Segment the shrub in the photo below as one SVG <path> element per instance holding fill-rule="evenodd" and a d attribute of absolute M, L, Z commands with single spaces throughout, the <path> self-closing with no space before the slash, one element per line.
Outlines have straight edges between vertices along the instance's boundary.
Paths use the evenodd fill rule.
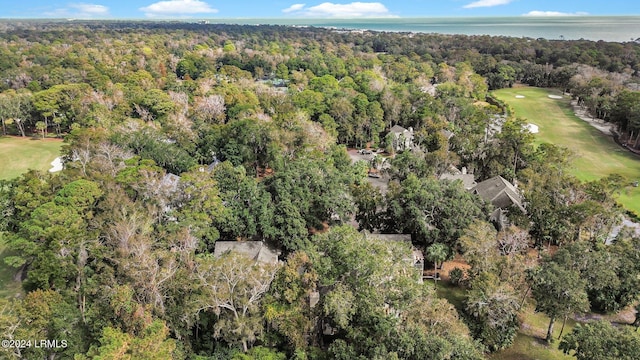
<path fill-rule="evenodd" d="M 464 272 L 461 268 L 455 267 L 457 268 L 452 269 L 449 273 L 450 282 L 455 285 L 459 285 L 462 283 L 464 276 Z"/>

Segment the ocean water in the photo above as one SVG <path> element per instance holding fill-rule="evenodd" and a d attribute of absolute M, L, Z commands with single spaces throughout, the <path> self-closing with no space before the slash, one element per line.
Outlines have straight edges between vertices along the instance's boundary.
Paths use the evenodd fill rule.
<path fill-rule="evenodd" d="M 372 19 L 209 19 L 210 23 L 247 24 L 252 25 L 265 24 L 325 27 L 342 29 L 429 33 L 503 36 L 535 38 L 544 38 L 550 40 L 572 40 L 583 39 L 596 41 L 600 40 L 620 42 L 627 42 L 640 38 L 640 16 L 578 16 L 556 17 L 519 17 L 495 17 L 407 18 Z"/>

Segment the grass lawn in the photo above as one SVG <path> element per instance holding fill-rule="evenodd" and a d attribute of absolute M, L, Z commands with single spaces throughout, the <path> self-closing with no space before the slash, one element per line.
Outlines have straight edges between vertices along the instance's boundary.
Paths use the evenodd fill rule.
<path fill-rule="evenodd" d="M 463 288 L 456 286 L 452 284 L 448 281 L 438 281 L 437 285 L 436 290 L 438 297 L 446 299 L 450 303 L 460 312 L 463 310 L 466 292 Z M 433 280 L 424 280 L 429 284 L 433 285 Z"/>
<path fill-rule="evenodd" d="M 558 341 L 549 347 L 544 340 L 530 335 L 525 334 L 521 331 L 517 335 L 512 346 L 508 349 L 491 354 L 486 357 L 492 360 L 576 360 L 573 356 L 566 355 L 561 351 L 557 349 Z"/>
<path fill-rule="evenodd" d="M 0 163 L 0 179 L 10 179 L 16 177 L 30 169 L 43 170 L 45 171 L 51 168 L 50 164 L 55 158 L 59 156 L 62 144 L 62 140 L 56 139 L 38 139 L 14 137 L 0 137 L 0 157 L 2 160 Z"/>
<path fill-rule="evenodd" d="M 493 92 L 494 96 L 508 104 L 513 108 L 515 116 L 525 119 L 529 122 L 539 126 L 539 133 L 535 135 L 537 144 L 545 142 L 567 147 L 577 155 L 572 173 L 581 180 L 594 180 L 616 172 L 631 181 L 640 180 L 640 157 L 633 155 L 616 144 L 611 137 L 605 135 L 587 123 L 575 116 L 571 107 L 569 97 L 565 96 L 561 99 L 550 99 L 548 94 L 561 95 L 557 90 L 529 87 L 520 87 L 516 88 L 503 89 Z M 628 187 L 618 200 L 625 208 L 640 215 L 640 188 Z M 517 99 L 516 95 L 525 96 Z"/>
<path fill-rule="evenodd" d="M 8 266 L 4 263 L 4 258 L 10 255 L 9 251 L 6 248 L 6 244 L 3 235 L 0 231 L 0 298 L 9 298 L 13 297 L 17 294 L 21 293 L 21 287 L 20 283 L 13 280 L 13 276 L 15 273 L 15 269 Z"/>
<path fill-rule="evenodd" d="M 544 340 L 549 322 L 549 318 L 543 314 L 534 312 L 533 306 L 527 306 L 521 317 L 521 327 L 511 347 L 499 352 L 488 354 L 488 359 L 497 360 L 568 360 L 575 358 L 564 354 L 557 348 L 560 341 L 555 341 L 552 345 L 548 345 Z M 438 282 L 436 291 L 438 296 L 447 300 L 459 310 L 457 311 L 462 311 L 463 304 L 465 296 L 465 289 L 453 285 L 447 281 Z M 574 320 L 568 319 L 563 334 L 570 333 L 576 323 Z M 558 339 L 562 325 L 562 320 L 555 322 L 554 331 L 554 337 Z M 433 282 L 429 281 L 427 284 L 433 286 Z"/>
<path fill-rule="evenodd" d="M 488 358 L 495 360 L 517 360 L 515 359 L 532 360 L 536 359 L 545 360 L 563 360 L 576 359 L 573 357 L 565 354 L 557 348 L 561 341 L 557 340 L 560 334 L 562 323 L 561 319 L 556 321 L 554 327 L 554 336 L 555 342 L 549 345 L 544 340 L 550 319 L 545 315 L 541 313 L 535 313 L 532 307 L 528 307 L 521 318 L 522 324 L 513 345 L 509 348 L 489 355 Z M 576 323 L 573 319 L 568 319 L 565 326 L 563 335 L 571 332 Z"/>

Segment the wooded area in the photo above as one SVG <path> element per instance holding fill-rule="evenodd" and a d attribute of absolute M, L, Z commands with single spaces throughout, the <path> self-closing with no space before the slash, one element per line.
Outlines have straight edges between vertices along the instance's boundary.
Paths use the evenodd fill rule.
<path fill-rule="evenodd" d="M 589 311 L 612 313 L 638 305 L 640 293 L 640 238 L 625 230 L 611 240 L 608 235 L 626 212 L 615 200 L 635 180 L 614 174 L 585 183 L 569 173 L 574 153 L 558 144 L 536 144 L 525 119 L 515 117 L 507 105 L 491 97 L 489 91 L 518 84 L 559 89 L 570 94 L 593 116 L 615 124 L 622 151 L 640 150 L 640 48 L 638 44 L 453 35 L 352 32 L 313 28 L 139 22 L 24 22 L 0 23 L 0 117 L 4 136 L 63 139 L 64 170 L 56 174 L 34 171 L 0 182 L 0 235 L 8 245 L 3 261 L 14 269 L 24 291 L 0 300 L 0 331 L 3 339 L 66 339 L 66 347 L 5 347 L 1 357 L 38 359 L 479 359 L 512 345 L 527 303 L 550 317 L 548 343 L 555 323 Z M 639 359 L 640 336 L 631 325 L 592 322 L 578 326 L 563 336 L 559 347 L 579 359 Z M 471 268 L 449 276 L 466 294 L 461 308 L 436 295 L 437 281 L 424 281 L 420 263 L 437 280 L 438 265 L 460 254 Z M 410 242 L 381 240 L 367 234 L 408 234 Z M 236 251 L 220 252 L 222 242 Z"/>

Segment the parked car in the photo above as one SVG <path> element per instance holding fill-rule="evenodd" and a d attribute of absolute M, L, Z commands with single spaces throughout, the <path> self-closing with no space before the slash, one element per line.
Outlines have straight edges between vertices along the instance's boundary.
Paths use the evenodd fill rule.
<path fill-rule="evenodd" d="M 363 155 L 367 155 L 372 154 L 372 151 L 367 149 L 363 149 L 359 150 L 359 153 Z"/>

